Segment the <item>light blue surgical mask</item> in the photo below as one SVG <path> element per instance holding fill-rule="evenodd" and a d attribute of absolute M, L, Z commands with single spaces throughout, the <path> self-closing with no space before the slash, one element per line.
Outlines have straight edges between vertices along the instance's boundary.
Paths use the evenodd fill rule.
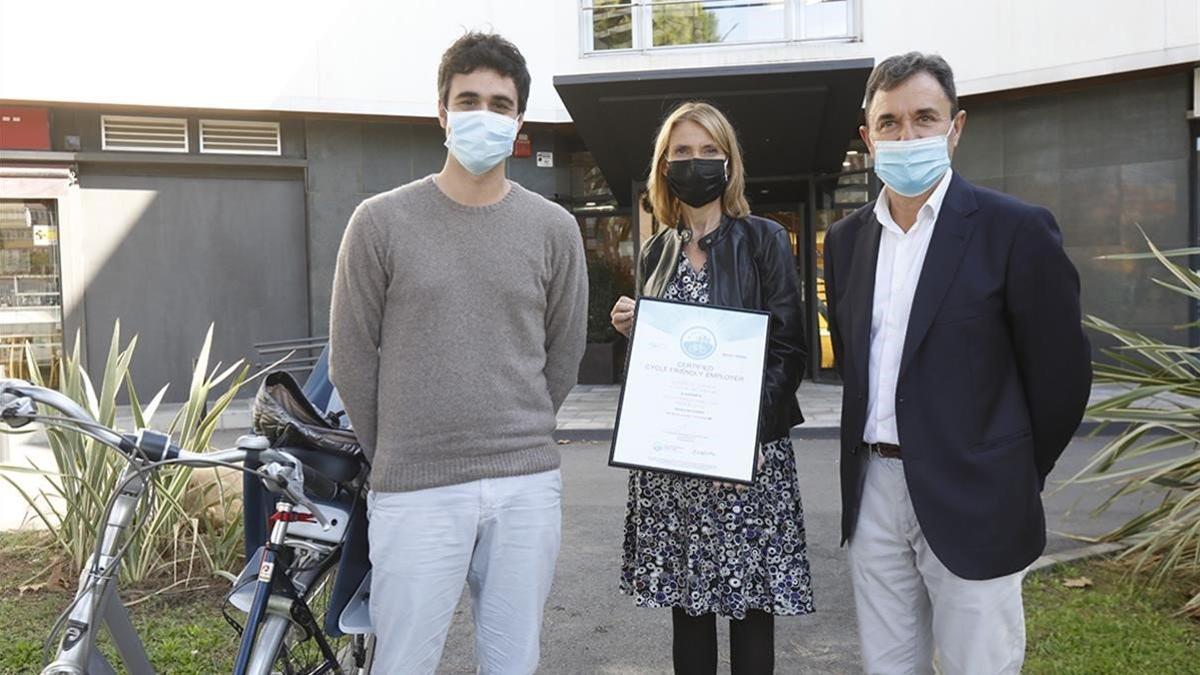
<path fill-rule="evenodd" d="M 447 111 L 448 134 L 445 145 L 461 165 L 472 174 L 480 175 L 492 169 L 511 155 L 519 126 L 518 121 L 512 117 L 484 110 L 471 111 Z"/>
<path fill-rule="evenodd" d="M 951 164 L 949 153 L 949 138 L 955 129 L 953 123 L 947 134 L 904 141 L 875 141 L 874 146 L 874 170 L 881 180 L 897 194 L 908 197 L 914 197 L 924 193 L 942 178 Z"/>

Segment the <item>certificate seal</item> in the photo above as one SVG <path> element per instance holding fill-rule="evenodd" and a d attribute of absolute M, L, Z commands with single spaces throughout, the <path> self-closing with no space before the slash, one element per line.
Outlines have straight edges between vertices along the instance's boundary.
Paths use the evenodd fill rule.
<path fill-rule="evenodd" d="M 680 345 L 683 353 L 694 359 L 701 360 L 708 358 L 716 351 L 717 343 L 715 335 L 707 328 L 698 326 L 687 329 L 681 336 Z"/>

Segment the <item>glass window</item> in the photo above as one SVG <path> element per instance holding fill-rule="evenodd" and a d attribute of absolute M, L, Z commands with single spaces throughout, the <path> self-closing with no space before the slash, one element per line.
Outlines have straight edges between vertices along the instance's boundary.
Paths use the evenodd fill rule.
<path fill-rule="evenodd" d="M 631 0 L 596 0 L 583 9 L 590 28 L 591 36 L 589 47 L 591 51 L 605 51 L 617 49 L 630 49 L 634 47 L 634 7 Z"/>
<path fill-rule="evenodd" d="M 46 381 L 55 382 L 54 366 L 62 350 L 62 314 L 59 257 L 57 204 L 56 200 L 20 200 L 0 199 L 0 368 L 4 377 L 29 378 L 24 351 L 26 343 L 31 346 L 34 359 Z"/>
<path fill-rule="evenodd" d="M 589 277 L 589 298 L 588 343 L 610 343 L 617 339 L 617 334 L 611 326 L 609 315 L 612 306 L 621 295 L 633 296 L 634 276 L 634 218 L 629 209 L 619 207 L 608 184 L 590 152 L 580 151 L 571 154 L 571 189 L 570 208 L 578 222 L 584 243 Z"/>
<path fill-rule="evenodd" d="M 571 209 L 576 215 L 581 227 L 588 255 L 602 258 L 632 282 L 633 275 L 634 253 L 632 230 L 632 218 L 628 211 L 618 206 L 610 188 L 589 151 L 571 153 Z"/>
<path fill-rule="evenodd" d="M 832 224 L 847 216 L 876 197 L 877 184 L 872 180 L 870 156 L 860 142 L 855 142 L 856 149 L 849 150 L 843 163 L 845 173 L 816 179 L 816 202 L 814 210 L 815 281 L 818 364 L 822 372 L 835 368 L 831 337 L 827 320 L 827 299 L 824 278 L 824 245 L 826 233 Z"/>
<path fill-rule="evenodd" d="M 653 2 L 653 46 L 669 46 L 768 41 L 780 41 L 786 39 L 785 0 L 750 2 L 740 0 L 722 0 L 699 2 L 688 2 L 668 0 Z"/>
<path fill-rule="evenodd" d="M 592 53 L 635 49 L 640 50 L 695 45 L 774 43 L 808 40 L 853 39 L 856 33 L 855 12 L 860 0 L 585 0 L 582 7 L 583 50 Z"/>
<path fill-rule="evenodd" d="M 802 0 L 799 13 L 800 26 L 799 39 L 825 39 L 853 36 L 852 23 L 852 4 L 850 0 Z"/>

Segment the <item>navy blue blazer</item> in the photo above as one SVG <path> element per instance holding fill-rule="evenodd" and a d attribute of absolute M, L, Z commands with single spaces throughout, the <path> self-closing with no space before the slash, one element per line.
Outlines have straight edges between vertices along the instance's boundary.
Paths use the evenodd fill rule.
<path fill-rule="evenodd" d="M 938 217 L 915 294 L 902 355 L 895 401 L 898 431 L 909 492 L 921 529 L 935 555 L 953 573 L 965 579 L 989 579 L 1020 571 L 1039 556 L 1045 547 L 1045 521 L 1040 495 L 1046 477 L 1078 428 L 1089 396 L 1092 376 L 1090 345 L 1081 325 L 1078 274 L 1064 252 L 1060 231 L 1050 211 L 971 184 L 954 173 Z M 881 231 L 872 202 L 832 226 L 826 236 L 824 255 L 828 319 L 836 360 L 844 383 L 841 435 L 842 543 L 852 537 L 859 510 L 867 457 L 861 448 L 868 406 L 869 358 L 875 276 Z"/>

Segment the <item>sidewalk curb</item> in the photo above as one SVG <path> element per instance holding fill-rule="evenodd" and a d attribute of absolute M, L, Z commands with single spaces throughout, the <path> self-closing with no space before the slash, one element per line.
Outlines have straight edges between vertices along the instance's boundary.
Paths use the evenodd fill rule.
<path fill-rule="evenodd" d="M 1108 556 L 1127 548 L 1128 544 L 1121 542 L 1109 542 L 1105 543 L 1094 544 L 1049 555 L 1043 555 L 1036 560 L 1026 569 L 1026 573 L 1033 573 L 1050 569 L 1063 565 L 1093 558 Z"/>
<path fill-rule="evenodd" d="M 554 433 L 554 438 L 558 440 L 579 441 L 611 441 L 614 434 L 614 428 L 559 428 Z M 791 430 L 791 437 L 793 441 L 837 439 L 840 435 L 840 426 L 802 426 Z"/>
<path fill-rule="evenodd" d="M 251 404 L 250 400 L 234 400 L 218 419 L 216 427 L 216 431 L 242 431 L 248 434 L 252 425 Z M 154 417 L 150 422 L 156 430 L 164 430 L 181 408 L 181 404 L 163 404 L 156 412 Z M 129 406 L 122 406 L 118 408 L 114 424 L 115 428 L 128 431 L 135 431 L 135 425 Z"/>
<path fill-rule="evenodd" d="M 251 401 L 235 400 L 218 420 L 217 431 L 242 431 L 249 433 L 252 424 L 251 417 Z M 582 441 L 603 441 L 611 440 L 614 433 L 614 427 L 595 427 L 593 428 L 558 428 L 554 433 L 555 439 Z M 837 439 L 840 434 L 840 425 L 826 424 L 804 424 L 793 429 L 791 435 L 794 440 L 822 440 Z M 154 423 L 158 429 L 164 427 L 178 410 L 179 404 L 169 404 L 161 407 L 155 416 Z M 122 406 L 118 411 L 116 422 L 117 428 L 133 430 L 134 425 L 128 407 Z M 1099 427 L 1100 423 L 1085 420 L 1075 434 L 1076 438 L 1088 436 Z M 1111 425 L 1104 435 L 1114 435 L 1121 430 L 1115 425 Z"/>
<path fill-rule="evenodd" d="M 611 427 L 597 427 L 593 428 L 558 428 L 554 433 L 555 439 L 585 441 L 611 440 L 615 430 Z M 805 424 L 792 429 L 791 435 L 794 440 L 822 440 L 837 439 L 840 435 L 840 426 L 828 424 L 818 425 L 811 425 Z M 1075 433 L 1074 438 L 1085 438 L 1090 435 L 1101 425 L 1097 422 L 1084 421 Z M 1118 434 L 1120 430 L 1117 426 L 1109 424 L 1109 430 L 1099 436 L 1104 437 Z"/>

